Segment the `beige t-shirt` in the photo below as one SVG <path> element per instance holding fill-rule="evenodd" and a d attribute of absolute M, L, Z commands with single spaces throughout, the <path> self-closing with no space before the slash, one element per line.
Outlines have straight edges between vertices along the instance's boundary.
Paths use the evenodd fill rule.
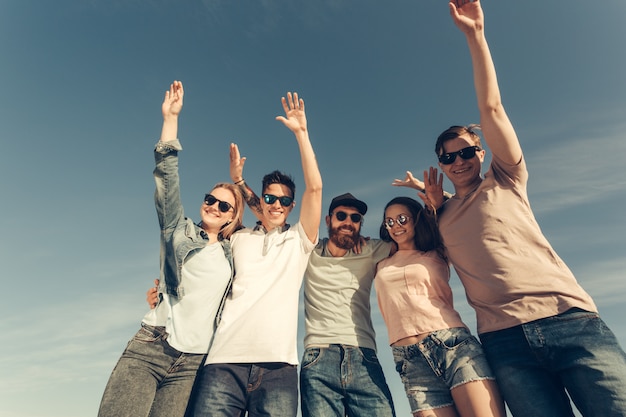
<path fill-rule="evenodd" d="M 436 330 L 459 327 L 466 327 L 457 311 L 453 308 L 453 295 L 449 283 L 449 271 L 448 266 L 434 251 L 426 252 L 415 250 L 399 250 L 393 256 L 383 260 L 379 263 L 375 279 L 375 285 L 379 307 L 387 327 L 390 345 L 404 338 L 428 333 Z"/>
<path fill-rule="evenodd" d="M 590 296 L 582 289 L 569 269 L 556 253 L 542 233 L 533 215 L 526 192 L 528 173 L 523 158 L 518 165 L 507 165 L 494 158 L 482 182 L 475 191 L 462 199 L 453 197 L 446 202 L 439 218 L 439 225 L 450 260 L 464 285 L 469 303 L 476 311 L 479 333 L 501 330 L 542 318 L 553 316 L 574 307 L 596 312 L 596 307 Z"/>
<path fill-rule="evenodd" d="M 304 340 L 304 347 L 340 344 L 376 349 L 375 334 L 371 319 L 370 296 L 377 263 L 390 255 L 391 244 L 374 238 L 362 247 L 361 253 L 357 254 L 350 250 L 344 257 L 333 257 L 327 250 L 328 238 L 324 238 L 317 246 L 310 257 L 304 281 L 305 325 L 306 332 Z"/>

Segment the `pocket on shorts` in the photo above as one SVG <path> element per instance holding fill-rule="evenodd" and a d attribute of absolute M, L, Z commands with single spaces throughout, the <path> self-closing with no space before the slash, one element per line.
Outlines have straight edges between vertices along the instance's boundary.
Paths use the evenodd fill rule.
<path fill-rule="evenodd" d="M 444 329 L 435 331 L 430 334 L 430 338 L 431 338 L 444 348 L 448 349 L 453 350 L 465 344 L 467 344 L 474 339 L 477 340 L 467 329 L 463 328 L 452 328 L 450 329 Z"/>

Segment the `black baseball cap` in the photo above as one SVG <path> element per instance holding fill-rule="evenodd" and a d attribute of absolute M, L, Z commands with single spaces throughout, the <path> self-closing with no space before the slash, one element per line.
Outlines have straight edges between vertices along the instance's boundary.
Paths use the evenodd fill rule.
<path fill-rule="evenodd" d="M 331 202 L 329 210 L 329 214 L 333 212 L 336 207 L 341 206 L 353 207 L 357 209 L 361 215 L 365 215 L 367 211 L 367 204 L 364 202 L 355 198 L 352 194 L 346 193 L 333 198 Z"/>

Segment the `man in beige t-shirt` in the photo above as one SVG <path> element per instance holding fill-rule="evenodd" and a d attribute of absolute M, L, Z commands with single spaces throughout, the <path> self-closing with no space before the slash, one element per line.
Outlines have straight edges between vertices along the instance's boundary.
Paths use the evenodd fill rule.
<path fill-rule="evenodd" d="M 594 302 L 577 282 L 573 274 L 556 253 L 542 233 L 535 219 L 527 197 L 527 168 L 516 133 L 502 105 L 495 69 L 484 33 L 484 18 L 479 1 L 458 0 L 450 2 L 450 12 L 454 22 L 466 37 L 471 56 L 482 132 L 493 158 L 484 178 L 480 175 L 485 154 L 474 126 L 454 126 L 441 133 L 436 144 L 439 166 L 455 187 L 455 194 L 437 211 L 440 229 L 451 261 L 465 288 L 469 302 L 476 311 L 479 334 L 489 361 L 496 374 L 501 391 L 514 416 L 573 416 L 569 396 L 584 416 L 626 416 L 626 355 L 614 335 L 599 317 Z M 427 200 L 435 201 L 441 198 L 441 177 L 432 167 L 425 180 Z"/>

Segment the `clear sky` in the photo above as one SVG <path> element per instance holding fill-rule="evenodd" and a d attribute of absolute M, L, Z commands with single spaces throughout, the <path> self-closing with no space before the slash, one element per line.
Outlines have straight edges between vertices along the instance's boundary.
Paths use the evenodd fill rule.
<path fill-rule="evenodd" d="M 108 376 L 146 311 L 145 292 L 158 274 L 158 225 L 153 205 L 152 150 L 160 134 L 162 95 L 174 79 L 183 81 L 186 93 L 179 134 L 184 150 L 179 156 L 183 201 L 187 214 L 196 219 L 204 193 L 216 182 L 228 180 L 228 143 L 236 141 L 247 160 L 244 175 L 257 192 L 262 175 L 277 168 L 293 175 L 301 192 L 304 184 L 294 135 L 273 118 L 281 113 L 280 96 L 295 90 L 305 99 L 310 133 L 324 181 L 324 207 L 335 196 L 349 191 L 369 204 L 363 233 L 376 238 L 383 207 L 393 196 L 416 194 L 389 185 L 410 169 L 417 175 L 436 161 L 433 149 L 436 136 L 450 125 L 478 122 L 469 57 L 464 38 L 449 18 L 447 0 L 320 0 L 307 2 L 288 0 L 94 0 L 72 1 L 1 0 L 0 5 L 0 76 L 3 81 L 0 118 L 3 161 L 0 165 L 1 224 L 0 257 L 3 298 L 0 308 L 0 415 L 7 417 L 81 417 L 95 415 Z M 620 0 L 555 2 L 484 0 L 487 35 L 498 72 L 504 103 L 520 138 L 530 172 L 528 191 L 537 218 L 549 240 L 595 300 L 603 317 L 626 347 L 625 308 L 626 230 L 623 212 L 626 201 L 626 140 L 626 54 L 626 2 Z M 372 313 L 377 332 L 378 348 L 400 417 L 410 415 L 400 380 L 393 366 L 386 331 L 373 295 Z M 456 276 L 452 276 L 456 305 L 473 331 L 476 325 Z M 254 224 L 248 213 L 245 224 Z"/>

